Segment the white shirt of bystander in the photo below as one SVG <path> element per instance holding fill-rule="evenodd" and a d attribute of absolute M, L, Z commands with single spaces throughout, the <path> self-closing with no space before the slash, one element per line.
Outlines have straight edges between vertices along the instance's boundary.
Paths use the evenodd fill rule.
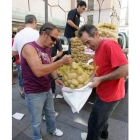
<path fill-rule="evenodd" d="M 14 39 L 14 42 L 12 50 L 14 51 L 18 51 L 19 55 L 19 57 L 23 46 L 27 43 L 29 42 L 36 41 L 39 37 L 39 32 L 36 30 L 30 27 L 26 27 L 18 33 L 16 35 Z"/>

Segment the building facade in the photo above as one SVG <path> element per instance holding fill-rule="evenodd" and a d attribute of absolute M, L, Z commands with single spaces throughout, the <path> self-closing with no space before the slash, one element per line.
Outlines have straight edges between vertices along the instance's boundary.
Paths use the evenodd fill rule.
<path fill-rule="evenodd" d="M 128 4 L 128 0 L 122 0 L 121 8 L 120 17 L 119 30 L 119 32 L 125 32 L 128 36 L 129 32 L 129 26 L 128 28 L 129 25 L 129 21 L 128 23 L 129 19 L 128 13 L 129 9 Z"/>
<path fill-rule="evenodd" d="M 116 25 L 118 25 L 120 17 L 120 6 L 121 0 L 103 0 L 103 2 L 101 6 L 100 15 L 100 20 L 99 17 L 99 5 L 98 1 L 102 1 L 100 0 L 83 0 L 87 3 L 87 7 L 85 12 L 81 15 L 80 21 L 80 26 L 86 23 L 91 24 L 95 24 L 99 22 L 106 22 L 113 23 Z M 29 0 L 29 2 L 24 0 L 12 0 L 12 28 L 13 32 L 16 31 L 17 27 L 22 25 L 23 27 L 24 25 L 24 21 L 25 15 L 30 14 L 34 14 L 37 18 L 37 30 L 44 22 L 45 24 L 45 4 L 44 0 Z M 48 21 L 58 26 L 61 31 L 62 32 L 63 32 L 65 27 L 68 13 L 71 9 L 73 9 L 77 7 L 77 3 L 82 0 L 48 0 Z"/>
<path fill-rule="evenodd" d="M 24 23 L 25 16 L 28 14 L 32 14 L 36 16 L 37 18 L 37 30 L 44 22 L 45 24 L 45 4 L 44 0 L 29 0 L 29 4 L 27 0 L 12 0 L 12 28 L 13 32 L 15 32 L 18 26 L 22 26 L 26 25 Z M 63 31 L 66 24 L 67 15 L 68 13 L 71 9 L 71 0 L 48 0 L 48 21 L 53 23 L 54 24 L 59 27 L 60 31 Z"/>
<path fill-rule="evenodd" d="M 90 0 L 85 0 L 85 2 L 86 2 L 88 6 L 86 10 L 87 11 L 82 14 L 83 18 L 84 16 L 85 22 L 86 23 L 91 24 L 95 24 L 99 22 L 105 22 L 112 23 L 116 25 L 120 24 L 119 23 L 120 9 L 121 7 L 120 2 L 121 4 L 121 0 Z M 101 6 L 101 9 L 99 9 L 99 2 Z M 100 13 L 100 18 L 99 15 L 99 11 Z M 102 1 L 102 5 L 101 2 L 101 1 Z"/>

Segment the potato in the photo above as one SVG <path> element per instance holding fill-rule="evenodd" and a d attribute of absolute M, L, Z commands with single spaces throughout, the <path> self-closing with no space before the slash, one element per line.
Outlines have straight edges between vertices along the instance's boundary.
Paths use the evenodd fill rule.
<path fill-rule="evenodd" d="M 66 80 L 67 82 L 68 78 L 64 73 L 63 78 L 65 82 Z"/>
<path fill-rule="evenodd" d="M 78 69 L 78 65 L 74 62 L 72 62 L 72 68 L 76 70 Z"/>
<path fill-rule="evenodd" d="M 77 74 L 80 75 L 83 73 L 82 69 L 79 68 L 77 71 Z"/>
<path fill-rule="evenodd" d="M 69 73 L 68 75 L 68 79 L 75 79 L 79 76 L 75 73 Z"/>
<path fill-rule="evenodd" d="M 74 89 L 76 87 L 72 84 L 70 84 L 70 88 Z"/>
<path fill-rule="evenodd" d="M 82 76 L 78 76 L 77 81 L 81 84 L 85 83 L 84 82 L 84 78 Z"/>
<path fill-rule="evenodd" d="M 86 81 L 85 80 L 84 85 L 86 85 L 90 82 Z"/>
<path fill-rule="evenodd" d="M 85 82 L 86 80 L 86 76 L 83 74 L 82 76 L 84 80 Z"/>
<path fill-rule="evenodd" d="M 76 87 L 78 88 L 82 88 L 84 85 L 85 84 L 80 84 Z"/>
<path fill-rule="evenodd" d="M 75 70 L 71 68 L 70 72 L 73 73 L 77 72 Z"/>
<path fill-rule="evenodd" d="M 65 72 L 65 75 L 68 75 L 70 72 L 70 70 L 65 70 L 64 74 Z"/>
<path fill-rule="evenodd" d="M 71 82 L 74 86 L 78 86 L 79 84 L 79 83 L 76 79 L 72 79 Z"/>
<path fill-rule="evenodd" d="M 69 80 L 66 82 L 70 85 L 71 84 L 71 80 Z"/>
<path fill-rule="evenodd" d="M 84 85 L 86 85 L 90 82 L 92 81 L 88 78 L 84 83 Z"/>
<path fill-rule="evenodd" d="M 66 87 L 69 87 L 69 85 L 67 81 L 65 81 L 64 84 Z"/>

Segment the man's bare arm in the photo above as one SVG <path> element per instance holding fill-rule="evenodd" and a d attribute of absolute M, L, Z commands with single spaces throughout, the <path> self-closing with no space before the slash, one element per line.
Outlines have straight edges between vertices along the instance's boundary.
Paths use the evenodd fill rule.
<path fill-rule="evenodd" d="M 57 55 L 57 57 L 60 57 L 63 53 L 63 49 L 59 51 Z"/>
<path fill-rule="evenodd" d="M 51 74 L 53 78 L 54 79 L 56 79 L 54 81 L 56 85 L 61 87 L 61 89 L 64 85 L 64 83 L 58 78 L 56 70 L 54 70 Z"/>
<path fill-rule="evenodd" d="M 126 54 L 128 54 L 128 48 L 126 48 L 124 49 L 121 50 Z"/>
<path fill-rule="evenodd" d="M 22 54 L 23 56 L 26 60 L 31 69 L 36 76 L 39 77 L 46 75 L 50 73 L 58 68 L 64 64 L 66 64 L 66 65 L 71 63 L 72 61 L 72 60 L 71 56 L 65 55 L 63 58 L 56 62 L 49 64 L 42 64 L 40 59 L 37 53 L 37 52 L 34 47 L 28 44 L 26 45 L 25 45 L 22 51 Z"/>
<path fill-rule="evenodd" d="M 78 30 L 80 28 L 71 21 L 73 20 L 67 20 L 67 23 L 74 28 Z"/>
<path fill-rule="evenodd" d="M 53 78 L 53 79 L 58 78 L 56 70 L 55 69 L 52 73 L 51 71 L 51 74 Z"/>
<path fill-rule="evenodd" d="M 63 54 L 63 50 L 59 51 L 57 55 L 53 57 L 52 58 L 52 62 L 53 62 L 59 57 Z"/>
<path fill-rule="evenodd" d="M 12 56 L 14 56 L 18 55 L 18 51 L 12 51 Z"/>
<path fill-rule="evenodd" d="M 116 69 L 116 70 L 104 76 L 102 76 L 100 77 L 102 82 L 107 81 L 119 79 L 123 77 L 129 76 L 128 75 L 128 64 L 120 66 Z"/>
<path fill-rule="evenodd" d="M 128 64 L 120 66 L 117 68 L 117 69 L 110 73 L 106 75 L 99 77 L 94 77 L 92 80 L 93 84 L 89 86 L 92 88 L 96 87 L 101 83 L 105 81 L 107 81 L 119 79 L 123 77 L 129 76 L 128 75 Z"/>

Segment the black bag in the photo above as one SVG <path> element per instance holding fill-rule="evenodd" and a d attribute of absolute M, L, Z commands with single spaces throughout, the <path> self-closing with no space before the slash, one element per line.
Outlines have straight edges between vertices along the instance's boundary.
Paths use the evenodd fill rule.
<path fill-rule="evenodd" d="M 12 58 L 13 62 L 17 61 L 16 60 L 14 55 Z"/>

